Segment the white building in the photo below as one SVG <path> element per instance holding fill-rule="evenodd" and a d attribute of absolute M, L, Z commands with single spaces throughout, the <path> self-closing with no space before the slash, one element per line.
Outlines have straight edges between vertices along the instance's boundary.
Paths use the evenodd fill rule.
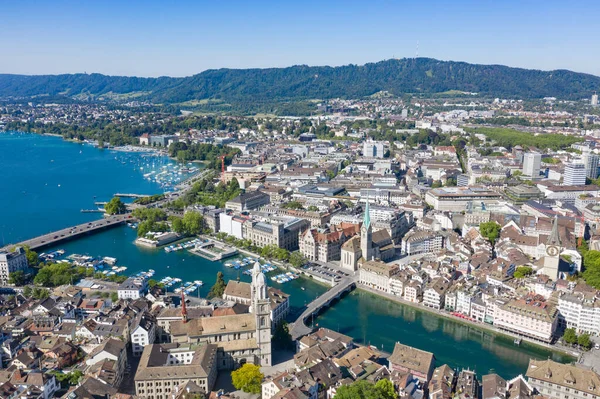
<path fill-rule="evenodd" d="M 579 333 L 587 333 L 593 335 L 600 335 L 600 303 L 595 296 L 587 295 L 581 294 L 565 294 L 559 297 L 558 307 L 561 317 L 564 321 L 567 328 L 573 328 Z"/>
<path fill-rule="evenodd" d="M 584 163 L 570 163 L 565 166 L 564 178 L 563 181 L 563 185 L 570 186 L 581 185 L 585 185 L 586 179 L 586 169 Z"/>
<path fill-rule="evenodd" d="M 598 169 L 600 162 L 600 156 L 596 154 L 590 152 L 588 147 L 583 153 L 583 162 L 585 166 L 586 172 L 586 176 L 591 179 L 594 179 L 598 177 Z"/>
<path fill-rule="evenodd" d="M 147 290 L 147 282 L 145 279 L 137 278 L 132 278 L 130 277 L 122 283 L 119 286 L 117 290 L 119 300 L 120 299 L 138 299 L 144 296 Z"/>
<path fill-rule="evenodd" d="M 25 250 L 21 247 L 17 247 L 14 252 L 0 251 L 0 282 L 7 285 L 10 273 L 17 271 L 25 271 L 28 266 Z"/>
<path fill-rule="evenodd" d="M 534 298 L 525 298 L 527 299 L 513 300 L 501 306 L 497 307 L 494 317 L 494 325 L 500 329 L 503 330 L 547 343 L 553 342 L 555 332 L 558 324 L 558 310 L 547 302 L 541 301 Z"/>
<path fill-rule="evenodd" d="M 434 279 L 424 291 L 423 296 L 423 304 L 428 307 L 440 310 L 444 307 L 446 290 L 448 290 L 448 282 L 443 278 Z"/>
<path fill-rule="evenodd" d="M 539 177 L 540 168 L 541 164 L 541 154 L 537 153 L 528 152 L 524 154 L 523 165 L 523 169 L 522 171 L 524 175 L 533 178 Z"/>
<path fill-rule="evenodd" d="M 131 335 L 132 352 L 133 356 L 137 357 L 141 356 L 145 346 L 154 343 L 156 336 L 156 321 L 149 315 L 145 314 L 141 314 L 136 320 L 132 326 L 130 335 Z"/>
<path fill-rule="evenodd" d="M 384 146 L 383 142 L 368 140 L 363 143 L 363 156 L 367 157 L 378 158 L 384 158 Z"/>
<path fill-rule="evenodd" d="M 359 283 L 373 289 L 387 293 L 390 293 L 390 281 L 391 277 L 398 273 L 399 269 L 398 265 L 392 264 L 386 264 L 380 261 L 374 260 L 372 261 L 364 262 L 359 270 Z"/>
<path fill-rule="evenodd" d="M 220 224 L 219 228 L 219 232 L 223 232 L 227 234 L 235 237 L 239 239 L 243 239 L 243 225 L 247 219 L 243 217 L 235 215 L 231 212 L 225 212 L 220 214 L 219 222 Z"/>

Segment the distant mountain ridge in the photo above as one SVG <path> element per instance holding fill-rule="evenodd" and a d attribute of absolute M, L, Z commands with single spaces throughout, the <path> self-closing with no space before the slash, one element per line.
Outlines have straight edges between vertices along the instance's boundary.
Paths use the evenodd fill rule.
<path fill-rule="evenodd" d="M 471 92 L 501 97 L 536 98 L 552 96 L 564 99 L 578 99 L 588 97 L 595 91 L 600 90 L 600 77 L 566 70 L 543 71 L 509 67 L 500 65 L 482 65 L 451 61 L 443 61 L 427 58 L 411 59 L 394 59 L 360 65 L 350 65 L 335 67 L 302 65 L 283 68 L 251 69 L 228 69 L 208 70 L 190 77 L 176 78 L 169 77 L 149 78 L 109 76 L 98 74 L 41 75 L 37 76 L 0 74 L 0 97 L 27 97 L 43 95 L 60 95 L 75 96 L 80 94 L 103 95 L 110 93 L 122 94 L 137 93 L 137 98 L 167 104 L 208 99 L 234 103 L 286 101 L 337 98 L 361 98 L 384 90 L 399 96 L 405 93 L 440 93 L 452 90 Z"/>

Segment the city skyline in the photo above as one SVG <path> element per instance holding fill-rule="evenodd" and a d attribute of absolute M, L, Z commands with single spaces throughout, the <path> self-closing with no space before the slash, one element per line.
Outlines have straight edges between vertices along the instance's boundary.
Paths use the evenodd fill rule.
<path fill-rule="evenodd" d="M 190 76 L 208 69 L 285 67 L 298 64 L 334 66 L 369 63 L 391 58 L 411 58 L 416 56 L 481 64 L 499 64 L 522 68 L 547 70 L 564 69 L 600 75 L 600 64 L 591 50 L 595 42 L 594 19 L 600 5 L 590 1 L 567 4 L 557 1 L 518 3 L 512 0 L 500 6 L 467 1 L 450 4 L 433 0 L 425 4 L 372 2 L 367 5 L 356 1 L 319 3 L 283 4 L 265 1 L 248 4 L 237 2 L 223 4 L 181 2 L 166 9 L 157 2 L 136 2 L 75 3 L 60 1 L 50 5 L 19 3 L 3 5 L 5 32 L 13 32 L 3 51 L 4 55 L 0 61 L 0 73 L 25 74 L 100 73 L 110 75 L 141 76 Z"/>

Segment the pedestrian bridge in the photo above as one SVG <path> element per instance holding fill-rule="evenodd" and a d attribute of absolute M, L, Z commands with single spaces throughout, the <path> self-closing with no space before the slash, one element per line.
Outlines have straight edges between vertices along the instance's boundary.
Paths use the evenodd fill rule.
<path fill-rule="evenodd" d="M 289 333 L 294 340 L 312 332 L 313 328 L 307 326 L 306 322 L 310 319 L 315 317 L 323 310 L 329 307 L 332 303 L 356 288 L 356 277 L 352 276 L 343 279 L 333 287 L 310 303 L 304 311 L 295 322 L 291 323 L 289 327 Z"/>

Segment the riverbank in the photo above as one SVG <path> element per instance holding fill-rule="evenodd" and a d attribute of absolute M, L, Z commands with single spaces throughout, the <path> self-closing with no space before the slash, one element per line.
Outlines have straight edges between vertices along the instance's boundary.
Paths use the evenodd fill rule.
<path fill-rule="evenodd" d="M 511 339 L 520 338 L 528 345 L 535 346 L 545 349 L 563 353 L 571 357 L 575 357 L 576 362 L 582 355 L 582 353 L 568 348 L 543 343 L 524 337 L 500 330 L 492 325 L 471 321 L 453 316 L 444 311 L 439 311 L 435 309 L 424 306 L 421 304 L 407 301 L 397 296 L 378 291 L 360 284 L 356 288 L 376 296 L 382 297 L 399 304 L 404 305 L 421 310 L 452 321 L 461 324 L 483 331 L 506 337 Z"/>

